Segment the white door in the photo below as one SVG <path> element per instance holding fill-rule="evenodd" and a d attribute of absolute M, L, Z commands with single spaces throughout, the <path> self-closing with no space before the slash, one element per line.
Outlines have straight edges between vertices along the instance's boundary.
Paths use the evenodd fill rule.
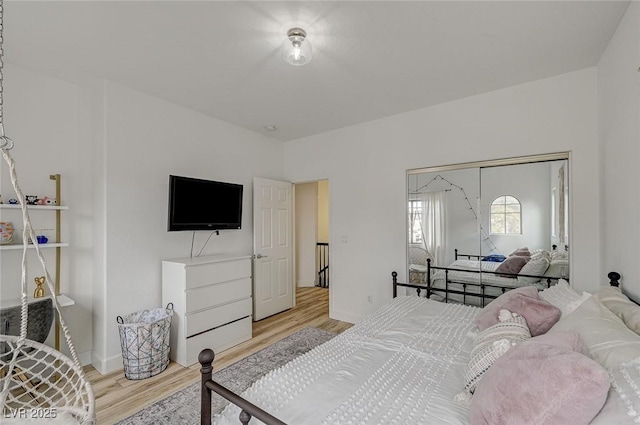
<path fill-rule="evenodd" d="M 254 252 L 254 290 L 253 294 L 254 304 L 254 314 L 253 319 L 256 321 L 294 307 L 293 252 L 292 183 L 260 178 L 254 178 L 253 190 Z"/>

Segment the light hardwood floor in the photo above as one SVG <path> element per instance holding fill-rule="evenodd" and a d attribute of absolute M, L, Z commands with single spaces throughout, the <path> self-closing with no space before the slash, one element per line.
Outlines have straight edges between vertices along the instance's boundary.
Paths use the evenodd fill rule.
<path fill-rule="evenodd" d="M 96 402 L 97 424 L 102 425 L 113 424 L 180 389 L 200 380 L 199 364 L 186 368 L 172 362 L 163 373 L 141 381 L 131 381 L 126 379 L 122 370 L 106 375 L 102 375 L 90 366 L 85 367 L 85 372 L 93 387 Z M 216 356 L 214 363 L 214 372 L 262 349 L 283 338 L 305 327 L 315 327 L 336 333 L 340 333 L 349 328 L 351 324 L 331 319 L 328 315 L 328 288 L 298 288 L 296 305 L 293 309 L 253 323 L 253 338 Z"/>

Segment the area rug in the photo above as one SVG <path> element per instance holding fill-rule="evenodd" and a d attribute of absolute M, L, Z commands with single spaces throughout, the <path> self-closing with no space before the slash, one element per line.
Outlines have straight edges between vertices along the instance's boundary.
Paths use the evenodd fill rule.
<path fill-rule="evenodd" d="M 335 334 L 317 328 L 309 327 L 301 330 L 213 374 L 213 379 L 217 382 L 238 394 L 245 390 L 254 382 L 272 370 L 282 366 L 292 360 L 335 336 Z M 199 381 L 145 408 L 133 415 L 117 423 L 117 425 L 161 425 L 198 424 L 200 420 L 200 383 Z M 224 399 L 213 392 L 212 413 L 218 413 L 229 403 Z"/>

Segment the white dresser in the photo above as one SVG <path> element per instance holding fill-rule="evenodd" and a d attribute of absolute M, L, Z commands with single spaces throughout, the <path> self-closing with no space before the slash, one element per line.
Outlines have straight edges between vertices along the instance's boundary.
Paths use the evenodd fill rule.
<path fill-rule="evenodd" d="M 215 255 L 202 257 L 167 260 L 162 262 L 162 294 L 163 306 L 173 302 L 174 308 L 170 340 L 171 347 L 170 358 L 183 366 L 189 366 L 197 362 L 197 356 L 202 349 L 211 348 L 217 353 L 252 338 L 252 300 L 251 257 L 247 255 Z"/>

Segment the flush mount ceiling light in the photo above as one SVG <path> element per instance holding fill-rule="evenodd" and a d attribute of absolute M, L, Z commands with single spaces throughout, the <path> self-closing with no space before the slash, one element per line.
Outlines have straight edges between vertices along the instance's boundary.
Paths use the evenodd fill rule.
<path fill-rule="evenodd" d="M 310 42 L 306 38 L 307 34 L 302 28 L 292 28 L 287 31 L 287 38 L 284 42 L 282 50 L 283 58 L 289 64 L 296 66 L 301 66 L 310 62 L 312 58 L 312 48 Z"/>

